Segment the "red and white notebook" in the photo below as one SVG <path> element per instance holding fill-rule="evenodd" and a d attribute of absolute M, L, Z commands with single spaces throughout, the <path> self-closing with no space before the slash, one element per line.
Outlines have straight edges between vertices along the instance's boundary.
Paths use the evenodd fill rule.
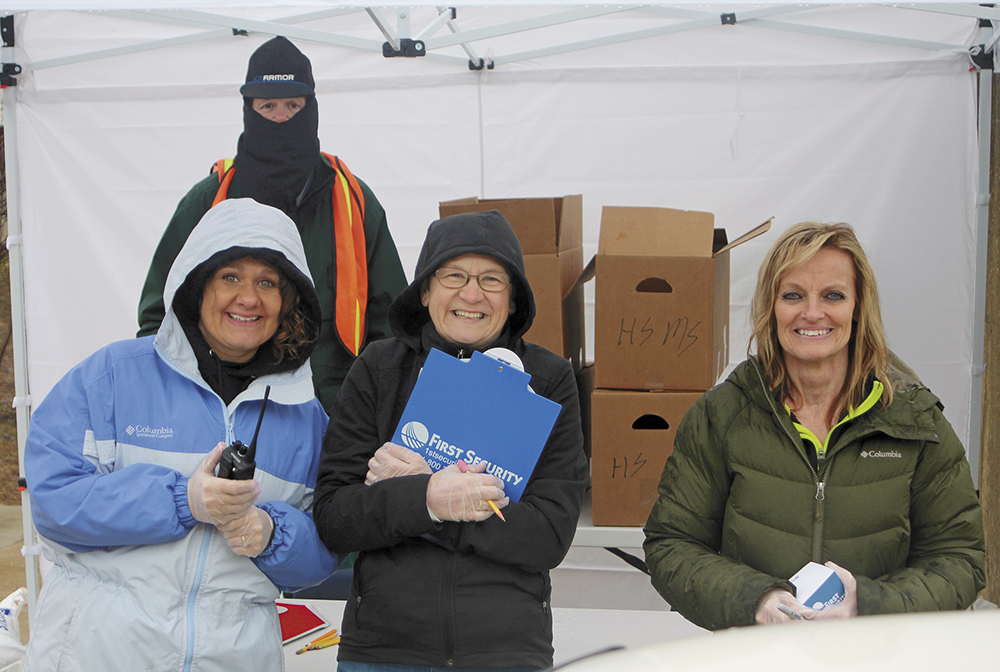
<path fill-rule="evenodd" d="M 328 626 L 329 622 L 321 615 L 307 605 L 288 603 L 277 600 L 276 605 L 278 609 L 283 644 L 287 643 Z"/>

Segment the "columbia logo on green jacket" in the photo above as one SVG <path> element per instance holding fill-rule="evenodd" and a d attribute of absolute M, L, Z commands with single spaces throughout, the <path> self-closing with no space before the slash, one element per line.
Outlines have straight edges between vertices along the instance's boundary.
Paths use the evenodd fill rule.
<path fill-rule="evenodd" d="M 867 458 L 871 457 L 876 458 L 902 458 L 902 454 L 894 450 L 888 451 L 862 451 L 860 454 L 862 458 Z"/>

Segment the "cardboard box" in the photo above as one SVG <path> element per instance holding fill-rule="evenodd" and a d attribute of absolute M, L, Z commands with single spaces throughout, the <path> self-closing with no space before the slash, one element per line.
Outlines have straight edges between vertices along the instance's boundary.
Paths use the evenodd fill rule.
<path fill-rule="evenodd" d="M 525 271 L 536 302 L 536 317 L 524 338 L 571 360 L 575 371 L 583 366 L 585 345 L 584 338 L 584 297 L 582 284 L 577 283 L 583 268 L 582 231 L 582 195 L 550 198 L 480 199 L 473 197 L 439 203 L 439 213 L 441 217 L 468 212 L 477 212 L 495 209 L 500 211 L 509 222 L 518 237 L 524 255 Z"/>
<path fill-rule="evenodd" d="M 593 523 L 597 526 L 643 526 L 658 496 L 658 485 L 665 462 L 672 451 L 676 430 L 684 416 L 702 394 L 695 392 L 661 392 L 594 389 L 591 398 L 591 426 Z"/>
<path fill-rule="evenodd" d="M 472 197 L 442 202 L 438 205 L 441 217 L 468 212 L 480 212 L 494 209 L 501 212 L 515 231 L 525 255 L 544 254 L 554 254 L 582 247 L 582 195 L 572 195 L 563 197 L 506 199 L 482 199 Z"/>
<path fill-rule="evenodd" d="M 707 390 L 714 384 L 728 363 L 729 314 L 729 250 L 769 230 L 770 220 L 729 244 L 724 229 L 715 229 L 712 213 L 657 208 L 607 207 L 603 209 L 598 253 L 581 277 L 585 280 L 596 274 L 595 299 L 595 383 L 598 388 L 662 390 Z"/>

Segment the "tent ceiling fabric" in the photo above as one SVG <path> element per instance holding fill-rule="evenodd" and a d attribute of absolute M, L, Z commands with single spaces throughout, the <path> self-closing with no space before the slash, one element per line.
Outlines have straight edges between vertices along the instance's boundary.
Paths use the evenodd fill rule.
<path fill-rule="evenodd" d="M 314 62 L 324 150 L 339 154 L 381 199 L 408 274 L 438 201 L 467 196 L 512 197 L 584 194 L 584 257 L 594 254 L 602 205 L 646 205 L 710 211 L 732 237 L 775 215 L 773 231 L 732 252 L 731 361 L 746 353 L 747 306 L 757 266 L 776 233 L 801 220 L 848 221 L 857 228 L 878 272 L 890 343 L 943 400 L 960 437 L 967 438 L 970 413 L 978 170 L 976 78 L 967 49 L 983 41 L 975 16 L 999 16 L 994 9 L 962 4 L 899 6 L 661 6 L 591 8 L 569 5 L 460 7 L 454 20 L 475 56 L 495 63 L 494 70 L 470 71 L 468 53 L 434 8 L 349 9 L 327 3 L 135 12 L 142 3 L 87 3 L 80 8 L 110 7 L 112 11 L 33 11 L 15 14 L 16 47 L 4 50 L 4 61 L 22 65 L 13 110 L 17 125 L 30 391 L 35 404 L 75 362 L 112 340 L 134 335 L 137 298 L 154 246 L 179 199 L 217 158 L 232 156 L 242 125 L 238 91 L 250 53 L 274 32 L 289 35 Z M 383 58 L 383 35 L 372 14 L 395 36 L 421 36 L 431 56 L 419 58 Z M 573 12 L 599 14 L 561 24 L 550 19 Z M 595 42 L 610 36 L 642 34 L 641 40 Z M 721 25 L 721 12 L 736 12 L 736 25 Z M 587 48 L 558 51 L 560 45 L 594 43 Z"/>

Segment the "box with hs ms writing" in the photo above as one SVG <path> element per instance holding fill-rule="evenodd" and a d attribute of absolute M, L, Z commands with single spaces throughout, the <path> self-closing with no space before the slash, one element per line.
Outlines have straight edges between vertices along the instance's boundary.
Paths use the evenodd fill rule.
<path fill-rule="evenodd" d="M 598 253 L 582 277 L 595 274 L 595 384 L 596 388 L 651 390 L 707 390 L 713 385 L 728 363 L 729 289 L 729 250 L 769 230 L 770 220 L 729 244 L 724 229 L 715 229 L 712 213 L 655 208 L 604 207 L 602 217 Z"/>

